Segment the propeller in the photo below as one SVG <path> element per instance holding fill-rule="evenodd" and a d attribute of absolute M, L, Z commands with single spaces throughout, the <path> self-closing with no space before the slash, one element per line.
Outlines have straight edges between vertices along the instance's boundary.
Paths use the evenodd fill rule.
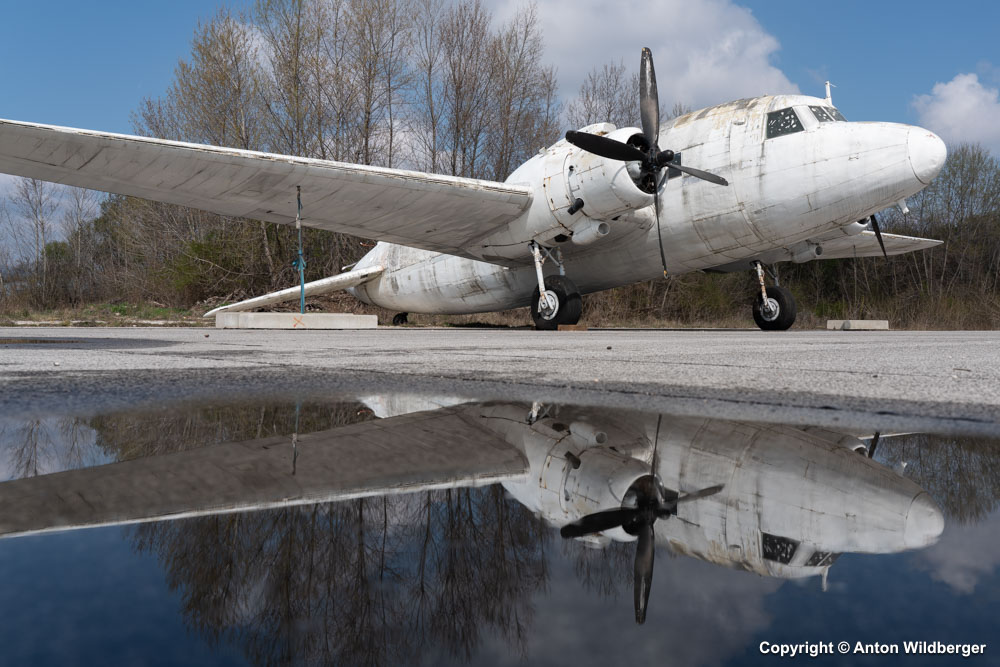
<path fill-rule="evenodd" d="M 883 240 L 880 228 L 876 217 L 873 213 L 869 219 L 873 231 L 876 237 L 884 256 L 887 260 L 887 254 Z"/>
<path fill-rule="evenodd" d="M 880 439 L 880 432 L 876 431 L 873 436 L 867 454 L 868 458 L 873 458 L 878 444 Z"/>
<path fill-rule="evenodd" d="M 657 467 L 656 442 L 654 442 L 650 473 L 639 477 L 629 488 L 625 494 L 620 508 L 601 511 L 585 516 L 561 528 L 560 533 L 563 538 L 576 538 L 621 527 L 625 532 L 638 537 L 634 566 L 634 605 L 636 622 L 641 625 L 645 621 L 654 563 L 655 547 L 653 524 L 660 518 L 667 519 L 676 514 L 678 504 L 708 497 L 722 490 L 721 484 L 681 496 L 664 488 L 656 473 Z M 657 427 L 657 442 L 659 429 L 659 421 Z"/>
<path fill-rule="evenodd" d="M 666 166 L 703 180 L 723 186 L 729 185 L 727 180 L 712 173 L 673 162 L 675 154 L 672 150 L 660 150 L 658 145 L 659 131 L 659 105 L 654 65 L 650 48 L 643 48 L 640 66 L 640 98 L 639 103 L 643 145 L 639 146 L 584 132 L 570 131 L 566 133 L 566 140 L 581 149 L 607 159 L 640 163 L 640 187 L 654 195 L 654 202 L 660 253 L 665 278 L 667 271 L 660 227 L 660 211 L 659 192 L 666 174 L 661 178 L 660 173 Z"/>

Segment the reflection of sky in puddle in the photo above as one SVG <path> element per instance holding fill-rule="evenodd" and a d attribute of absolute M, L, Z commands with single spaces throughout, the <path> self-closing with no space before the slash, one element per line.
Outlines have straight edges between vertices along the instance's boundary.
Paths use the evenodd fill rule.
<path fill-rule="evenodd" d="M 253 492 L 237 489 L 231 497 L 270 509 L 0 540 L 0 608 L 6 611 L 0 653 L 12 664 L 268 664 L 284 662 L 475 664 L 616 664 L 669 657 L 673 665 L 757 664 L 759 642 L 897 642 L 919 640 L 992 644 L 997 606 L 996 566 L 1000 559 L 1000 513 L 995 511 L 1000 453 L 992 443 L 917 434 L 879 439 L 873 467 L 862 454 L 871 441 L 836 437 L 825 431 L 562 407 L 528 425 L 529 405 L 468 407 L 440 422 L 447 401 L 418 402 L 367 398 L 364 403 L 304 403 L 298 412 L 300 440 L 295 480 L 307 485 L 318 447 L 334 447 L 336 440 L 315 441 L 326 431 L 351 427 L 353 436 L 374 443 L 371 428 L 384 429 L 383 457 L 406 457 L 385 443 L 406 438 L 429 448 L 415 462 L 401 460 L 411 493 L 291 506 L 266 496 L 268 483 L 282 485 L 257 469 Z M 207 406 L 81 418 L 0 421 L 0 474 L 7 479 L 85 468 L 86 475 L 117 468 L 95 468 L 111 461 L 173 456 L 178 471 L 193 454 L 227 451 L 210 445 L 277 438 L 283 476 L 292 468 L 288 435 L 296 429 L 295 404 Z M 683 494 L 713 483 L 711 469 L 725 472 L 723 491 L 658 520 L 656 564 L 646 624 L 638 627 L 632 613 L 634 540 L 623 532 L 597 550 L 559 537 L 558 526 L 596 509 L 577 497 L 598 497 L 581 472 L 603 466 L 605 486 L 620 498 L 632 477 L 650 466 L 654 439 L 662 484 Z M 789 526 L 789 506 L 819 508 L 841 497 L 833 486 L 876 474 L 862 490 L 870 514 L 849 525 L 881 524 L 875 538 L 885 553 L 846 553 L 829 567 L 825 593 L 819 576 L 785 579 L 825 534 L 816 526 Z M 528 468 L 539 473 L 549 490 L 511 476 L 501 485 L 443 489 L 442 476 L 484 478 L 475 455 L 453 468 L 431 460 L 448 439 L 433 423 L 488 430 L 502 441 L 519 443 Z M 906 510 L 897 510 L 887 489 L 910 495 L 918 485 L 933 496 L 946 514 L 944 534 L 922 550 L 902 550 Z M 778 565 L 748 553 L 766 521 L 783 523 L 781 536 L 803 539 L 797 559 Z M 722 567 L 707 561 L 698 540 L 714 519 L 730 544 L 744 539 L 740 558 Z M 754 527 L 731 508 L 737 492 L 760 496 Z M 430 411 L 432 420 L 389 428 L 409 407 Z M 169 511 L 190 511 L 208 489 L 193 489 Z M 118 518 L 147 507 L 119 499 Z M 364 482 L 384 490 L 394 479 L 381 473 Z M 39 530 L 47 520 L 42 504 L 27 526 Z M 113 477 L 96 477 L 101 490 L 113 496 Z M 907 656 L 907 662 L 940 661 L 934 656 Z M 102 505 L 87 501 L 91 524 Z M 733 567 L 770 569 L 771 577 Z M 734 537 L 734 525 L 755 536 Z M 483 441 L 450 444 L 483 448 Z M 727 455 L 742 463 L 727 469 Z M 906 480 L 895 473 L 906 462 Z"/>

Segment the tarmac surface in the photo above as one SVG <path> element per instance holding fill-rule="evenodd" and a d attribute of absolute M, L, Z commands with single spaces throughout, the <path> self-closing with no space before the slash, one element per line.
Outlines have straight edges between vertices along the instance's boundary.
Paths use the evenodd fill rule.
<path fill-rule="evenodd" d="M 343 395 L 382 391 L 446 394 L 472 398 L 581 403 L 743 419 L 861 428 L 929 430 L 994 436 L 1000 434 L 1000 332 L 879 332 L 800 330 L 779 333 L 754 330 L 596 330 L 573 332 L 461 328 L 385 328 L 363 331 L 281 331 L 180 328 L 52 328 L 0 328 L 0 410 L 11 413 L 81 412 L 175 400 L 210 400 L 241 395 Z"/>

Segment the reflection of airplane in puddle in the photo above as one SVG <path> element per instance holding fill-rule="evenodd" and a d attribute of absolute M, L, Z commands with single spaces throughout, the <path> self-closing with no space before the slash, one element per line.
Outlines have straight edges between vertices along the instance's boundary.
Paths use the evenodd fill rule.
<path fill-rule="evenodd" d="M 730 422 L 705 418 L 682 418 L 616 410 L 498 403 L 454 405 L 414 413 L 385 401 L 368 400 L 381 419 L 289 438 L 277 437 L 222 445 L 0 483 L 0 535 L 15 535 L 268 508 L 377 495 L 501 482 L 513 497 L 564 533 L 597 548 L 616 541 L 636 541 L 636 618 L 643 621 L 652 573 L 653 541 L 668 544 L 674 552 L 763 575 L 785 578 L 823 576 L 841 553 L 889 553 L 932 545 L 943 530 L 943 516 L 934 501 L 915 483 L 854 450 L 862 444 L 856 437 L 818 429 Z"/>

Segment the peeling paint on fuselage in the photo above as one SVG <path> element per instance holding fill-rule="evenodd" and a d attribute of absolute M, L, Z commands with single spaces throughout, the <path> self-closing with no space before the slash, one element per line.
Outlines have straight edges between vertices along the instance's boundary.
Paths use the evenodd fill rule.
<path fill-rule="evenodd" d="M 819 122 L 806 107 L 830 105 L 820 98 L 801 96 L 770 96 L 736 101 L 690 113 L 663 124 L 659 145 L 683 154 L 684 164 L 711 171 L 730 180 L 730 187 L 720 187 L 686 175 L 666 180 L 661 189 L 661 228 L 668 272 L 675 275 L 751 259 L 778 248 L 788 248 L 837 231 L 926 187 L 916 176 L 908 152 L 908 135 L 922 129 L 894 123 Z M 524 164 L 506 182 L 527 185 L 535 191 L 531 207 L 505 229 L 482 240 L 481 255 L 503 260 L 509 267 L 380 242 L 356 267 L 383 265 L 386 271 L 376 280 L 349 291 L 363 301 L 401 312 L 457 314 L 493 311 L 529 305 L 536 280 L 527 243 L 531 238 L 552 246 L 554 235 L 566 233 L 566 215 L 552 197 L 555 180 L 547 171 L 555 161 L 570 167 L 594 158 L 562 140 Z M 563 251 L 566 274 L 585 294 L 662 276 L 653 206 L 644 206 L 607 219 L 612 232 L 590 245 L 558 244 Z M 804 131 L 765 140 L 767 112 L 789 107 L 799 108 Z M 566 201 L 571 201 L 570 178 L 566 174 Z M 557 272 L 551 262 L 545 265 L 546 274 Z M 587 206 L 577 216 L 587 216 Z"/>

